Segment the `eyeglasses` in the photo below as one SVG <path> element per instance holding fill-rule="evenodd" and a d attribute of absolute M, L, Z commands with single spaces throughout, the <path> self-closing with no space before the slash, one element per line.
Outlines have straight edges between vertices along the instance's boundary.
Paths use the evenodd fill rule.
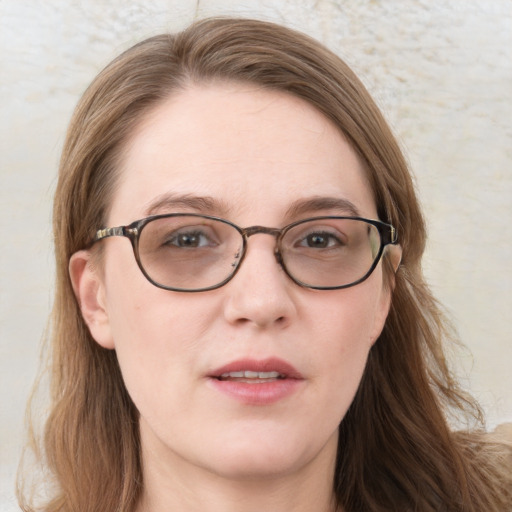
<path fill-rule="evenodd" d="M 397 235 L 393 226 L 383 222 L 356 217 L 323 216 L 299 220 L 279 229 L 257 226 L 241 228 L 226 219 L 205 215 L 172 213 L 148 217 L 125 226 L 97 230 L 93 243 L 111 236 L 123 236 L 130 239 L 137 264 L 146 278 L 155 286 L 172 291 L 191 292 L 207 291 L 221 287 L 232 279 L 240 267 L 245 256 L 249 237 L 258 234 L 266 234 L 276 237 L 274 253 L 277 262 L 294 282 L 303 287 L 321 290 L 339 289 L 353 286 L 367 279 L 376 267 L 387 245 L 397 243 Z"/>

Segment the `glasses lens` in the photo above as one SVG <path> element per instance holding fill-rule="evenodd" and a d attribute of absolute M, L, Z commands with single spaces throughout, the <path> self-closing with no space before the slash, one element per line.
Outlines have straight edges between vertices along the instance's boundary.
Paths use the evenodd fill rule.
<path fill-rule="evenodd" d="M 321 288 L 329 288 L 345 286 L 352 284 L 366 276 L 380 254 L 381 238 L 378 230 L 374 225 L 361 220 L 336 218 L 320 218 L 303 222 L 294 226 L 286 232 L 281 242 L 281 255 L 285 266 L 289 274 L 302 283 L 309 286 Z"/>
<path fill-rule="evenodd" d="M 199 216 L 180 215 L 153 219 L 140 232 L 138 251 L 140 264 L 149 278 L 163 287 L 184 290 L 195 290 L 212 287 L 221 283 L 233 273 L 238 265 L 243 244 L 243 237 L 232 225 L 222 221 Z"/>

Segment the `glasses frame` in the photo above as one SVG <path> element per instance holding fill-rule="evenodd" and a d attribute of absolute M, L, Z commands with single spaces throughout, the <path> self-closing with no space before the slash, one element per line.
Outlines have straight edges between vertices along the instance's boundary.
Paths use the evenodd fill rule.
<path fill-rule="evenodd" d="M 276 237 L 274 253 L 277 262 L 283 269 L 286 275 L 295 283 L 301 287 L 318 290 L 329 290 L 342 289 L 354 286 L 366 280 L 374 271 L 381 259 L 386 246 L 399 244 L 396 230 L 392 225 L 381 221 L 354 216 L 317 216 L 298 220 L 281 228 L 271 228 L 258 225 L 242 228 L 227 220 L 219 217 L 194 213 L 169 213 L 150 216 L 133 222 L 129 225 L 99 229 L 91 242 L 90 246 L 103 239 L 115 236 L 127 237 L 131 242 L 137 264 L 142 273 L 150 283 L 159 288 L 171 291 L 191 293 L 217 289 L 225 285 L 235 276 L 242 264 L 247 251 L 248 238 L 256 234 L 267 234 Z M 222 222 L 236 229 L 242 237 L 243 243 L 238 263 L 231 274 L 220 283 L 207 287 L 196 289 L 190 289 L 178 288 L 164 285 L 153 280 L 148 274 L 141 262 L 139 252 L 139 238 L 145 226 L 154 220 L 174 217 L 195 217 Z M 351 283 L 337 286 L 314 286 L 303 282 L 293 276 L 286 267 L 280 251 L 282 239 L 289 230 L 298 225 L 317 220 L 329 220 L 327 219 L 354 220 L 361 221 L 376 227 L 380 236 L 380 247 L 371 267 L 364 276 Z"/>

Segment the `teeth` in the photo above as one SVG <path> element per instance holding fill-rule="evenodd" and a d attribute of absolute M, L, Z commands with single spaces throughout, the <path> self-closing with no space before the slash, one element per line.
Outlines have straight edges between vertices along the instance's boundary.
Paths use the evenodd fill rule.
<path fill-rule="evenodd" d="M 257 379 L 275 379 L 284 377 L 277 371 L 264 372 L 243 371 L 239 371 L 235 372 L 227 372 L 222 374 L 220 377 L 224 379 L 229 378 L 236 378 Z"/>
<path fill-rule="evenodd" d="M 225 373 L 220 376 L 223 378 L 243 378 L 244 376 L 244 372 L 242 371 L 238 371 L 240 372 L 231 372 Z"/>

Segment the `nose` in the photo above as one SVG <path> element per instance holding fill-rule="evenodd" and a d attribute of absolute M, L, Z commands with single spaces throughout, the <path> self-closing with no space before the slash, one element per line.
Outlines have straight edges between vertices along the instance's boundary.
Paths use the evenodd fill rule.
<path fill-rule="evenodd" d="M 245 324 L 265 328 L 276 327 L 283 328 L 290 324 L 296 312 L 296 304 L 294 298 L 298 288 L 287 276 L 278 262 L 274 251 L 275 245 L 275 237 L 259 234 L 249 240 L 244 260 L 237 273 L 225 287 L 227 297 L 224 306 L 224 314 L 227 321 L 233 324 Z"/>

